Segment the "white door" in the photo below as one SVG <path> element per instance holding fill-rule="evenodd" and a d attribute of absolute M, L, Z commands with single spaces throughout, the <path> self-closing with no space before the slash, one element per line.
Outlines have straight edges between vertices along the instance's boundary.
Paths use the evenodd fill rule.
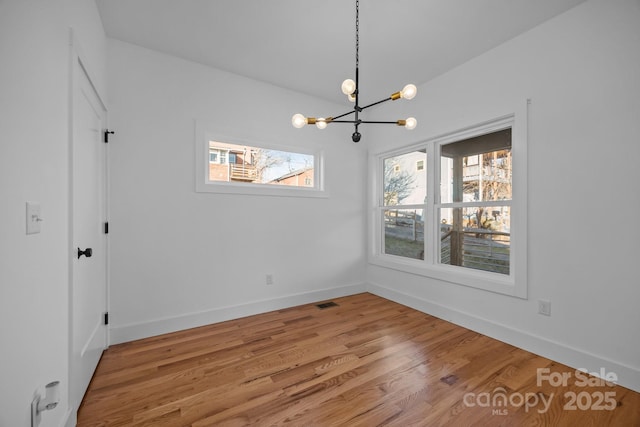
<path fill-rule="evenodd" d="M 72 64 L 72 77 L 71 172 L 72 248 L 70 301 L 71 305 L 71 317 L 70 404 L 74 410 L 78 409 L 103 351 L 107 345 L 106 327 L 103 320 L 107 305 L 106 274 L 106 237 L 104 233 L 104 224 L 106 216 L 106 146 L 103 140 L 106 111 L 77 55 Z"/>

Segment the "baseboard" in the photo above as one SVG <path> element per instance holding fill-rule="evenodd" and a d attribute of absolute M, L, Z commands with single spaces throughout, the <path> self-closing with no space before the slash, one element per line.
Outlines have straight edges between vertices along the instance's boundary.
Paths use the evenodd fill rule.
<path fill-rule="evenodd" d="M 116 344 L 206 325 L 295 306 L 335 298 L 366 292 L 366 283 L 358 283 L 349 285 L 283 296 L 271 299 L 258 300 L 233 306 L 221 307 L 206 311 L 186 314 L 180 316 L 158 319 L 147 322 L 119 326 L 113 325 L 109 331 L 109 344 Z"/>
<path fill-rule="evenodd" d="M 368 292 L 442 319 L 517 347 L 576 369 L 584 368 L 591 372 L 599 372 L 603 369 L 608 373 L 615 373 L 618 379 L 617 384 L 640 393 L 640 370 L 609 359 L 604 358 L 576 348 L 497 323 L 465 313 L 419 297 L 403 293 L 378 284 L 369 282 L 366 287 Z"/>

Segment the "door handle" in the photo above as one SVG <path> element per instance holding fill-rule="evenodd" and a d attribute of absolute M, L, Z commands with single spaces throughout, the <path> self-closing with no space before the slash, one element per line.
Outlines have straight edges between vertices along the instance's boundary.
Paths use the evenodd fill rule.
<path fill-rule="evenodd" d="M 88 258 L 92 256 L 92 248 L 86 248 L 84 251 L 79 248 L 77 248 L 77 255 L 78 259 L 83 255 L 84 255 Z"/>

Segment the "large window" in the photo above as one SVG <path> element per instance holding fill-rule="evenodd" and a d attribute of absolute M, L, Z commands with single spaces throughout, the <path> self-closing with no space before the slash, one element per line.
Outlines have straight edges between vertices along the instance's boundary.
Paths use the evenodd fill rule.
<path fill-rule="evenodd" d="M 461 284 L 526 298 L 526 117 L 516 123 L 515 114 L 499 119 L 402 149 L 373 156 L 377 198 L 373 222 L 378 224 L 372 237 L 372 263 Z"/>
<path fill-rule="evenodd" d="M 291 148 L 275 144 L 256 144 L 244 139 L 225 136 L 208 131 L 205 126 L 197 125 L 196 132 L 196 191 L 203 192 L 318 197 L 326 197 L 323 186 L 323 160 L 322 151 L 302 148 Z"/>

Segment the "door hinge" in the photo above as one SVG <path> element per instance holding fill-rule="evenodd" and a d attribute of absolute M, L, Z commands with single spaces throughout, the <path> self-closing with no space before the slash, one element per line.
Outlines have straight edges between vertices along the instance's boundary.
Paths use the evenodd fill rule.
<path fill-rule="evenodd" d="M 110 313 L 106 312 L 104 314 L 104 325 L 109 325 L 109 314 Z"/>
<path fill-rule="evenodd" d="M 107 129 L 105 129 L 104 132 L 104 143 L 108 143 L 109 141 L 109 135 L 116 133 L 113 131 L 111 131 Z"/>
<path fill-rule="evenodd" d="M 105 222 L 104 225 L 104 234 L 108 234 L 109 232 L 109 222 Z"/>

